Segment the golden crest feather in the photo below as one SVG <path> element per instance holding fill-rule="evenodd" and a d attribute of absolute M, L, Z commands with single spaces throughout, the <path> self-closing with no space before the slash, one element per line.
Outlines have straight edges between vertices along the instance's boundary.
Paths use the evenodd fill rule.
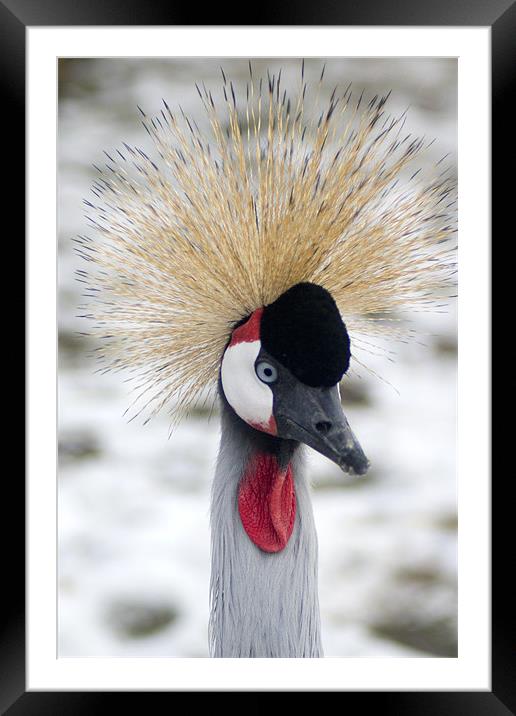
<path fill-rule="evenodd" d="M 92 270 L 78 270 L 79 279 L 86 283 L 88 301 L 84 315 L 94 321 L 91 333 L 102 340 L 96 355 L 106 370 L 127 370 L 137 383 L 133 414 L 147 413 L 149 417 L 166 406 L 173 418 L 181 416 L 202 393 L 215 394 L 221 358 L 234 324 L 260 306 L 267 305 L 297 282 L 312 281 L 329 290 L 340 309 L 353 343 L 363 336 L 396 332 L 392 325 L 378 319 L 378 314 L 431 306 L 450 291 L 454 275 L 455 185 L 440 162 L 429 172 L 420 171 L 416 161 L 431 143 L 407 133 L 405 113 L 395 118 L 387 112 L 388 95 L 366 101 L 347 87 L 341 94 L 335 89 L 324 108 L 312 99 L 302 66 L 298 90 L 293 98 L 281 87 L 281 74 L 256 80 L 251 69 L 244 100 L 223 73 L 222 102 L 216 102 L 210 89 L 197 87 L 203 110 L 197 121 L 180 110 L 173 113 L 165 100 L 160 114 L 150 119 L 140 110 L 156 156 L 126 144 L 110 153 L 93 186 L 93 199 L 85 200 L 89 223 L 96 235 L 77 237 L 78 252 Z"/>

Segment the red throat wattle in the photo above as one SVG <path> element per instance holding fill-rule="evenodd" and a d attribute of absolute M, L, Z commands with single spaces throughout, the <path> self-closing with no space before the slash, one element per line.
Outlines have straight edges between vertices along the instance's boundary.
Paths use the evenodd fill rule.
<path fill-rule="evenodd" d="M 267 552 L 279 552 L 285 547 L 293 531 L 296 509 L 296 499 L 291 465 L 281 470 L 275 455 L 257 453 L 250 460 L 239 487 L 238 498 L 239 513 L 246 533 L 256 546 Z"/>

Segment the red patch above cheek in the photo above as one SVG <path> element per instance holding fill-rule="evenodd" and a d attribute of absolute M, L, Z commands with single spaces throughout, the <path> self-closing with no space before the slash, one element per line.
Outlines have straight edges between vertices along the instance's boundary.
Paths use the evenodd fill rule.
<path fill-rule="evenodd" d="M 232 346 L 244 342 L 252 342 L 260 339 L 260 329 L 261 319 L 263 312 L 263 308 L 256 309 L 247 321 L 233 331 L 229 345 Z"/>
<path fill-rule="evenodd" d="M 238 507 L 243 527 L 253 543 L 263 551 L 273 553 L 281 551 L 287 544 L 293 530 L 296 511 L 296 499 L 291 464 L 281 470 L 274 455 L 258 453 L 251 458 L 239 487 L 238 498 Z"/>

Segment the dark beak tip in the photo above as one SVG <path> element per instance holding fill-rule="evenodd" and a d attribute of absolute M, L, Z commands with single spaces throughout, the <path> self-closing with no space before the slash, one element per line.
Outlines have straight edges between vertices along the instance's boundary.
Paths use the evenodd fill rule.
<path fill-rule="evenodd" d="M 361 477 L 365 475 L 368 471 L 370 467 L 370 463 L 368 459 L 364 457 L 357 459 L 349 458 L 346 456 L 339 461 L 339 465 L 342 470 L 352 476 L 357 476 Z"/>
<path fill-rule="evenodd" d="M 363 466 L 361 466 L 357 471 L 356 469 L 356 474 L 361 477 L 367 474 L 368 470 L 369 472 L 370 465 L 369 461 L 366 461 Z"/>

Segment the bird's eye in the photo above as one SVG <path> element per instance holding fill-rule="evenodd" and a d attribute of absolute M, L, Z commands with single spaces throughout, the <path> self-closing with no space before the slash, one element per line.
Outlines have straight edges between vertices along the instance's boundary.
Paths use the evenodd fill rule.
<path fill-rule="evenodd" d="M 266 383 L 272 383 L 276 381 L 278 376 L 278 372 L 276 368 L 268 362 L 264 361 L 261 361 L 256 364 L 255 369 L 256 373 L 260 380 Z"/>

